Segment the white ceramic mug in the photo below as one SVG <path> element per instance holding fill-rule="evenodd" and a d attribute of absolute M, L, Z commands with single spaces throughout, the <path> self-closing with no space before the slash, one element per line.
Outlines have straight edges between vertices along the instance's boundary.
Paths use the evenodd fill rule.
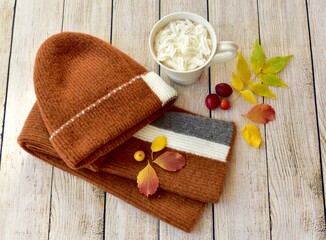
<path fill-rule="evenodd" d="M 225 41 L 217 42 L 217 38 L 214 30 L 211 24 L 207 20 L 200 16 L 192 13 L 186 12 L 178 12 L 167 15 L 161 19 L 155 24 L 150 33 L 149 40 L 149 45 L 150 51 L 153 57 L 158 64 L 164 69 L 167 74 L 172 80 L 178 84 L 183 85 L 189 85 L 193 83 L 198 80 L 205 69 L 216 63 L 220 63 L 232 60 L 237 56 L 237 52 L 238 48 L 237 44 L 231 41 Z M 156 57 L 156 53 L 154 49 L 154 42 L 156 34 L 170 22 L 178 19 L 187 19 L 205 26 L 209 33 L 212 41 L 212 51 L 210 56 L 204 64 L 200 66 L 195 69 L 186 71 L 180 71 L 169 68 L 161 63 Z"/>

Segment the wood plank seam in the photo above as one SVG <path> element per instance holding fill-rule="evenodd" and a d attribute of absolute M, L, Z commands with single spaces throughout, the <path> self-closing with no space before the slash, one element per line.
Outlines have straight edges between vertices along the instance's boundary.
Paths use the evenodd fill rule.
<path fill-rule="evenodd" d="M 271 210 L 270 189 L 269 172 L 268 155 L 267 148 L 268 148 L 267 144 L 265 146 L 265 154 L 266 170 L 266 174 L 267 192 L 268 205 L 269 217 L 269 225 L 270 229 L 269 234 L 270 240 L 272 240 L 272 225 Z M 264 126 L 264 139 L 265 143 L 267 143 L 267 136 L 266 126 Z M 259 43 L 260 41 L 260 31 L 259 33 Z M 265 99 L 263 96 L 263 103 Z"/>
<path fill-rule="evenodd" d="M 161 220 L 159 219 L 156 221 L 158 222 L 157 225 L 157 236 L 158 240 L 160 240 L 160 236 Z M 161 18 L 161 0 L 159 0 L 158 5 L 158 20 L 157 20 L 158 22 Z M 158 69 L 158 73 L 161 77 L 161 67 L 159 64 Z"/>
<path fill-rule="evenodd" d="M 211 205 L 212 217 L 212 239 L 215 240 L 215 223 L 214 225 L 215 219 L 215 213 L 214 204 L 209 204 Z M 211 68 L 209 68 L 208 71 L 208 88 L 210 94 L 211 92 L 211 86 L 212 88 L 211 79 Z M 207 0 L 206 3 L 206 18 L 208 22 L 210 21 L 209 8 L 209 0 Z M 212 110 L 209 110 L 209 118 L 212 118 Z"/>
<path fill-rule="evenodd" d="M 112 44 L 113 34 L 112 35 L 113 23 L 113 14 L 114 4 L 114 0 L 111 0 L 111 15 L 110 19 L 111 17 L 110 22 L 111 20 L 110 25 L 110 44 Z"/>
<path fill-rule="evenodd" d="M 65 8 L 66 0 L 63 0 L 62 15 L 61 31 L 62 33 L 63 30 L 64 22 Z"/>
<path fill-rule="evenodd" d="M 161 220 L 159 219 L 157 219 L 157 239 L 160 240 L 160 234 Z M 158 0 L 158 17 L 157 21 L 159 21 L 161 18 L 161 0 Z M 161 75 L 161 67 L 159 64 L 158 69 L 158 75 L 162 76 Z"/>
<path fill-rule="evenodd" d="M 52 207 L 52 197 L 53 185 L 53 181 L 54 167 L 52 167 L 51 171 L 50 190 L 49 205 L 49 212 L 48 227 L 48 240 L 50 240 L 51 224 Z"/>
<path fill-rule="evenodd" d="M 308 29 L 309 44 L 311 63 L 312 70 L 313 88 L 314 94 L 314 98 L 315 106 L 314 104 L 316 115 L 316 125 L 317 129 L 318 145 L 319 155 L 321 174 L 321 182 L 324 210 L 324 219 L 326 225 L 326 212 L 325 191 L 325 186 L 323 172 L 322 156 L 321 141 L 321 135 L 319 125 L 319 119 L 317 102 L 316 85 L 315 80 L 315 76 L 314 61 L 312 47 L 311 33 L 310 24 L 309 9 L 307 0 L 305 0 L 306 10 L 307 25 Z"/>
<path fill-rule="evenodd" d="M 48 228 L 48 240 L 50 240 L 51 226 L 52 207 L 52 197 L 53 191 L 54 173 L 54 167 L 52 166 L 51 172 L 50 189 L 49 206 L 49 211 Z M 64 16 L 65 4 L 65 0 L 63 0 L 62 12 L 61 27 L 61 33 L 63 30 Z"/>
<path fill-rule="evenodd" d="M 10 47 L 8 61 L 7 75 L 6 82 L 6 86 L 4 103 L 3 108 L 3 114 L 2 125 L 0 135 L 0 171 L 1 169 L 1 164 L 2 154 L 3 142 L 5 125 L 6 107 L 7 98 L 8 94 L 8 89 L 10 73 L 11 60 L 12 50 L 13 41 L 14 33 L 14 29 L 16 13 L 16 8 L 17 0 L 15 0 L 14 6 L 13 9 L 13 15 L 11 31 Z"/>
<path fill-rule="evenodd" d="M 106 209 L 107 201 L 107 194 L 109 193 L 103 192 L 104 196 L 104 201 L 103 218 L 103 240 L 105 240 L 106 236 L 105 234 L 106 232 L 106 215 L 107 207 Z M 114 0 L 111 0 L 111 6 L 110 27 L 110 34 L 109 43 L 112 44 L 113 34 L 112 35 L 113 23 L 113 14 L 114 4 Z"/>
<path fill-rule="evenodd" d="M 272 227 L 271 208 L 270 191 L 269 172 L 268 156 L 267 147 L 268 147 L 266 143 L 265 149 L 265 153 L 266 171 L 267 194 L 267 199 L 269 215 L 269 236 L 270 240 L 272 240 Z M 258 32 L 258 39 L 260 46 L 261 44 L 261 30 L 259 8 L 259 0 L 256 0 L 256 4 L 257 8 L 256 7 L 257 12 L 257 16 Z M 264 138 L 265 144 L 267 141 L 267 136 L 266 126 L 264 126 Z M 263 97 L 263 104 L 265 101 L 265 97 Z"/>
<path fill-rule="evenodd" d="M 103 226 L 102 230 L 103 236 L 103 240 L 105 240 L 105 232 L 106 228 L 105 230 L 106 222 L 106 214 L 107 208 L 106 210 L 107 199 L 106 197 L 107 193 L 105 192 L 103 192 L 104 196 L 104 200 L 103 213 Z"/>

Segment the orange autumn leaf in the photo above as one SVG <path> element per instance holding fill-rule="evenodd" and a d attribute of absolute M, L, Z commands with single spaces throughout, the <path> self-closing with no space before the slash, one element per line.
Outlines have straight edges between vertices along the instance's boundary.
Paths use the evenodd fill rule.
<path fill-rule="evenodd" d="M 275 119 L 275 112 L 273 108 L 270 105 L 266 104 L 259 104 L 255 106 L 246 114 L 245 115 L 241 115 L 256 123 L 260 123 L 264 124 Z"/>
<path fill-rule="evenodd" d="M 186 162 L 186 160 L 180 153 L 168 151 L 162 154 L 154 161 L 153 162 L 160 166 L 162 168 L 169 171 L 177 171 L 181 169 L 185 166 Z"/>
<path fill-rule="evenodd" d="M 143 194 L 147 197 L 150 195 L 154 194 L 156 192 L 159 185 L 159 180 L 157 175 L 154 169 L 149 162 L 148 162 L 147 166 L 138 173 L 137 180 L 138 187 L 141 193 Z"/>

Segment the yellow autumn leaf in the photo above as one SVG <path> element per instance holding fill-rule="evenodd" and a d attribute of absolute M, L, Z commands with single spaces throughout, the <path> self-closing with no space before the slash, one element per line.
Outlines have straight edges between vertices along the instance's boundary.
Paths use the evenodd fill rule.
<path fill-rule="evenodd" d="M 157 175 L 154 169 L 149 162 L 148 162 L 147 166 L 138 173 L 137 177 L 137 181 L 138 187 L 141 193 L 143 194 L 147 197 L 150 195 L 155 193 L 156 192 L 159 185 L 159 180 Z"/>
<path fill-rule="evenodd" d="M 256 148 L 260 148 L 259 147 L 262 141 L 261 136 L 259 129 L 255 125 L 251 124 L 246 124 L 242 131 L 242 135 L 245 141 L 251 146 Z"/>
<path fill-rule="evenodd" d="M 276 73 L 282 71 L 288 62 L 293 56 L 294 55 L 289 55 L 287 56 L 279 56 L 273 57 L 267 60 L 263 68 L 262 67 L 262 72 L 265 73 Z"/>
<path fill-rule="evenodd" d="M 276 87 L 283 87 L 287 88 L 289 86 L 281 80 L 279 77 L 274 74 L 268 73 L 265 74 L 259 74 L 258 77 L 265 85 Z"/>
<path fill-rule="evenodd" d="M 260 73 L 261 69 L 262 69 L 265 63 L 265 55 L 263 50 L 258 41 L 259 40 L 256 40 L 254 46 L 250 59 L 250 63 L 251 67 L 256 74 Z"/>
<path fill-rule="evenodd" d="M 262 96 L 271 98 L 276 99 L 276 95 L 265 85 L 259 82 L 253 82 L 249 84 L 248 83 L 248 87 L 256 94 L 260 96 Z"/>
<path fill-rule="evenodd" d="M 237 69 L 237 70 L 242 80 L 245 84 L 248 84 L 250 81 L 251 72 L 248 64 L 246 60 L 243 56 L 239 50 L 238 54 Z"/>
<path fill-rule="evenodd" d="M 152 152 L 156 152 L 160 151 L 165 148 L 167 144 L 167 140 L 165 136 L 160 136 L 156 138 L 152 143 L 151 148 Z"/>
<path fill-rule="evenodd" d="M 246 101 L 247 101 L 252 104 L 256 104 L 256 99 L 252 92 L 249 90 L 242 90 L 244 91 L 240 91 L 240 93 Z"/>
<path fill-rule="evenodd" d="M 240 77 L 239 78 L 236 74 L 232 73 L 232 78 L 231 83 L 234 89 L 238 91 L 241 91 L 243 88 L 243 83 Z"/>

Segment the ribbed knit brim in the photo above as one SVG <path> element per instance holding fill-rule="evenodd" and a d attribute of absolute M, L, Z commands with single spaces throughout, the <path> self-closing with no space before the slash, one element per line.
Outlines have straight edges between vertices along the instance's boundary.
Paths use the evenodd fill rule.
<path fill-rule="evenodd" d="M 56 150 L 70 168 L 80 168 L 95 162 L 111 150 L 122 143 L 143 126 L 159 117 L 172 103 L 176 98 L 177 94 L 175 90 L 167 84 L 155 72 L 149 72 L 134 60 L 111 45 L 95 37 L 86 34 L 65 32 L 52 36 L 42 44 L 37 54 L 34 70 L 34 82 L 38 105 L 45 124 L 50 134 L 50 140 Z"/>

